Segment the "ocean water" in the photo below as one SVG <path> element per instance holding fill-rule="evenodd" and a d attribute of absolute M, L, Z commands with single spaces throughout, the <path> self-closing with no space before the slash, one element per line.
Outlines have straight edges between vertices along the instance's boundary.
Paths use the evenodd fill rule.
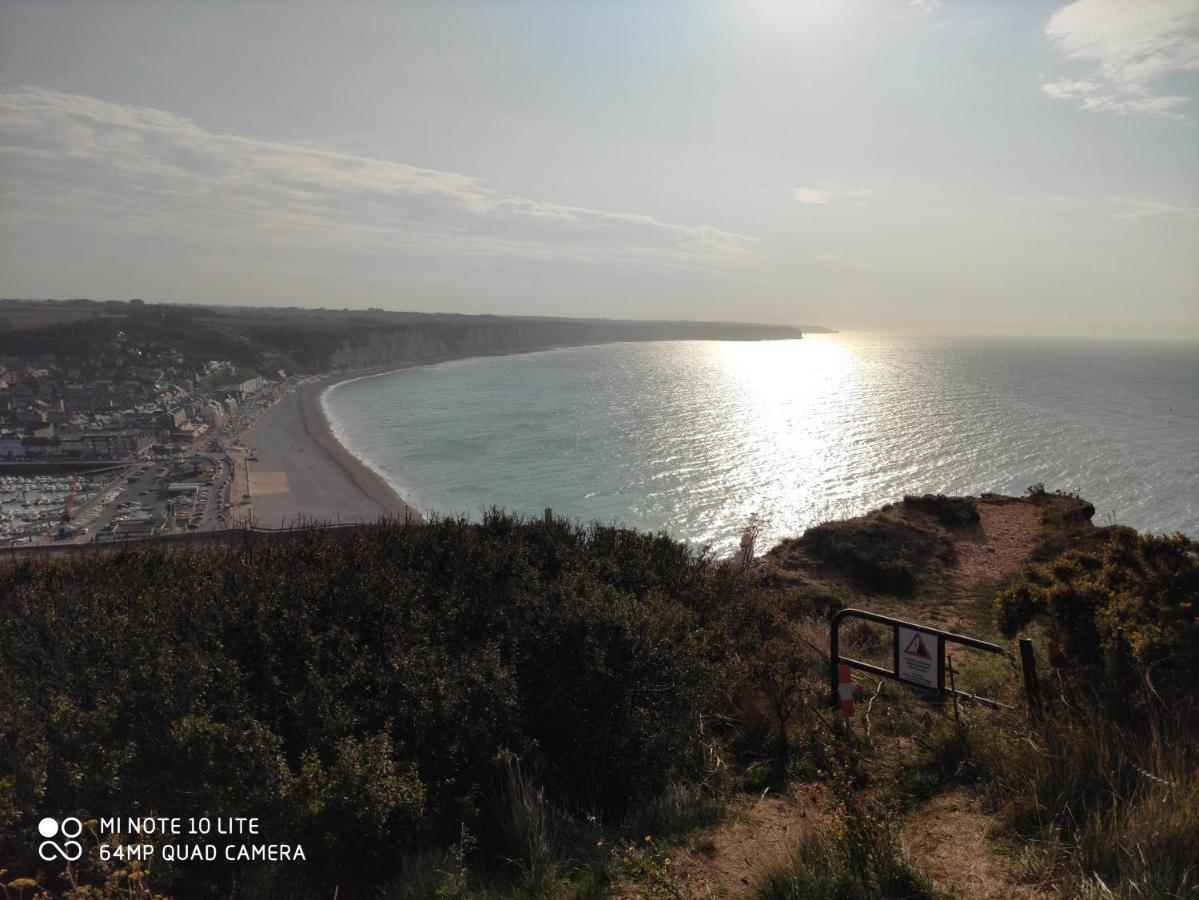
<path fill-rule="evenodd" d="M 537 515 L 547 506 L 563 516 L 660 531 L 727 554 L 752 516 L 761 523 L 760 549 L 822 520 L 858 514 L 911 493 L 1021 493 L 1031 484 L 1076 491 L 1097 506 L 1096 522 L 1199 535 L 1199 344 L 912 338 L 872 334 L 841 334 L 757 343 L 695 341 L 617 344 L 448 362 L 344 383 L 326 392 L 323 401 L 337 437 L 423 511 L 476 515 L 493 505 Z"/>

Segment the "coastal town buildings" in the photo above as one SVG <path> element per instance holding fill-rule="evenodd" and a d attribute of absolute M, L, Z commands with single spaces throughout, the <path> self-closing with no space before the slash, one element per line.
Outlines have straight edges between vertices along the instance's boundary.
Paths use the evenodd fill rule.
<path fill-rule="evenodd" d="M 100 344 L 84 356 L 67 360 L 0 356 L 0 461 L 130 460 L 158 444 L 169 450 L 190 447 L 238 410 L 246 398 L 272 382 L 260 377 L 235 382 L 237 371 L 232 363 L 222 360 L 189 359 L 175 350 L 136 345 L 121 336 L 117 341 Z"/>

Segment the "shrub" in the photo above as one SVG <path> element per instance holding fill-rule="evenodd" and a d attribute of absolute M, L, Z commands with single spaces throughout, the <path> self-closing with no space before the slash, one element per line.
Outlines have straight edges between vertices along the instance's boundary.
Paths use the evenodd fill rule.
<path fill-rule="evenodd" d="M 980 520 L 975 498 L 971 496 L 956 497 L 939 494 L 906 495 L 903 500 L 903 504 L 906 508 L 929 515 L 940 524 L 948 527 L 973 524 Z"/>
<path fill-rule="evenodd" d="M 256 896 L 306 896 L 394 882 L 402 860 L 429 859 L 459 840 L 463 825 L 478 836 L 480 865 L 509 853 L 498 809 L 514 809 L 502 759 L 517 757 L 563 814 L 619 816 L 707 773 L 707 743 L 718 739 L 733 643 L 728 636 L 756 588 L 732 567 L 700 558 L 669 538 L 617 529 L 528 521 L 494 511 L 477 524 L 453 518 L 423 526 L 384 523 L 342 533 L 313 528 L 276 541 L 237 540 L 222 546 L 169 549 L 152 544 L 108 553 L 16 562 L 0 567 L 0 852 L 11 870 L 34 870 L 27 830 L 44 809 L 90 815 L 145 809 L 173 815 L 257 815 L 273 840 L 303 844 L 309 861 L 272 884 L 255 882 Z M 250 876 L 233 863 L 155 868 L 155 888 L 229 894 Z M 547 873 L 531 837 L 521 855 Z"/>
<path fill-rule="evenodd" d="M 993 791 L 1008 827 L 1038 846 L 1036 879 L 1057 884 L 1064 893 L 1085 896 L 1172 897 L 1189 895 L 1199 887 L 1199 710 L 1193 678 L 1199 667 L 1199 565 L 1196 543 L 1182 536 L 1144 535 L 1122 526 L 1079 533 L 1063 544 L 1064 550 L 1031 567 L 995 597 L 998 624 L 1010 636 L 1034 621 L 1043 623 L 1050 661 L 1056 668 L 1054 704 L 1022 733 L 991 735 L 1004 746 L 992 756 Z"/>
<path fill-rule="evenodd" d="M 1189 679 L 1199 667 L 1199 557 L 1196 543 L 1183 536 L 1143 535 L 1126 528 L 1108 529 L 1106 543 L 1067 550 L 1047 563 L 1027 569 L 1021 578 L 998 594 L 996 601 L 998 625 L 1010 637 L 1037 618 L 1044 623 L 1051 663 L 1093 673 L 1128 661 L 1150 676 L 1152 683 L 1162 692 L 1194 691 Z"/>
<path fill-rule="evenodd" d="M 952 542 L 944 531 L 927 520 L 915 521 L 889 510 L 885 510 L 858 519 L 825 523 L 808 529 L 796 543 L 802 553 L 845 573 L 856 586 L 863 590 L 904 596 L 912 593 L 919 584 L 919 573 L 931 563 L 948 563 L 953 557 Z"/>

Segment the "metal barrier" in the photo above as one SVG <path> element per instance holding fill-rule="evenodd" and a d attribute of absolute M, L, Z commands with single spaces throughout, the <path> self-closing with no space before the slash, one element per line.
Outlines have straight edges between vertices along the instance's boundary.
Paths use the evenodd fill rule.
<path fill-rule="evenodd" d="M 863 610 L 848 608 L 835 613 L 830 623 L 830 659 L 829 680 L 832 705 L 836 706 L 840 701 L 838 674 L 838 665 L 844 665 L 913 686 L 935 691 L 939 695 L 950 695 L 974 701 L 995 708 L 1009 708 L 1005 704 L 946 686 L 945 643 L 954 643 L 1011 658 L 1011 653 L 996 644 Z M 846 618 L 856 618 L 893 627 L 893 666 L 892 670 L 840 655 L 839 626 Z"/>

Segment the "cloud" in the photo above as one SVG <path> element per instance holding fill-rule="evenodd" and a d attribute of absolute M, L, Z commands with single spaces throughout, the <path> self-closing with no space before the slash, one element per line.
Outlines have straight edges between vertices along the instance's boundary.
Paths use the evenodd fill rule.
<path fill-rule="evenodd" d="M 833 185 L 825 184 L 818 187 L 796 187 L 791 190 L 795 201 L 805 205 L 827 205 L 835 202 L 850 201 L 858 201 L 857 206 L 865 206 L 873 194 L 873 190 L 855 189 L 844 189 Z"/>
<path fill-rule="evenodd" d="M 942 0 L 910 0 L 909 5 L 913 12 L 919 15 L 928 15 L 934 12 L 942 6 Z"/>
<path fill-rule="evenodd" d="M 1147 219 L 1184 220 L 1199 219 L 1199 206 L 1180 206 L 1151 200 L 1110 197 L 1109 202 L 1120 207 L 1117 211 L 1113 212 L 1114 217 L 1124 219 Z"/>
<path fill-rule="evenodd" d="M 1077 102 L 1082 109 L 1127 114 L 1179 116 L 1179 109 L 1194 99 L 1180 94 L 1163 93 L 1156 88 L 1166 76 L 1180 72 L 1199 71 L 1199 0 L 1143 0 L 1137 4 L 1126 0 L 1076 0 L 1052 15 L 1044 30 L 1047 37 L 1068 59 L 1089 63 L 1092 69 L 1086 78 L 1057 80 L 1041 85 L 1041 90 L 1050 97 Z"/>
<path fill-rule="evenodd" d="M 1022 207 L 1042 213 L 1078 213 L 1092 218 L 1107 213 L 1118 219 L 1155 219 L 1169 221 L 1199 219 L 1199 206 L 1178 205 L 1145 198 L 1110 197 L 1105 200 L 1097 198 L 1069 197 L 1054 195 L 1036 196 L 1013 196 L 1008 199 Z"/>
<path fill-rule="evenodd" d="M 757 240 L 712 226 L 670 224 L 648 215 L 571 206 L 504 193 L 465 175 L 304 146 L 214 133 L 192 120 L 160 110 L 118 104 L 80 95 L 33 88 L 0 93 L 0 175 L 5 201 L 0 213 L 6 221 L 90 221 L 111 231 L 163 232 L 283 245 L 334 246 L 425 254 L 463 254 L 577 261 L 620 261 L 700 268 L 747 265 L 759 260 Z"/>

